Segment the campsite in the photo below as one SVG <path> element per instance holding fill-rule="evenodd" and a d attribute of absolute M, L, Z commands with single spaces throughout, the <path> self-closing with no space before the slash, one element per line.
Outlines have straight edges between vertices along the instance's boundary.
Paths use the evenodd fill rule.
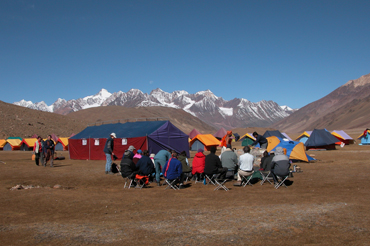
<path fill-rule="evenodd" d="M 368 157 L 370 153 L 369 147 L 354 144 L 328 151 L 306 151 L 317 161 L 296 163 L 303 171 L 288 179 L 293 183 L 286 188 L 282 187 L 276 190 L 268 182 L 262 185 L 258 182 L 252 186 L 235 187 L 229 182 L 225 184 L 230 190 L 226 192 L 222 190 L 214 191 L 214 186 L 191 182 L 188 188 L 176 191 L 152 185 L 144 189 L 123 189 L 124 180 L 120 175 L 104 175 L 105 160 L 69 160 L 67 151 L 58 151 L 58 155 L 68 157 L 64 160 L 54 162 L 55 168 L 36 166 L 29 151 L 0 151 L 1 166 L 0 213 L 0 237 L 3 245 L 129 245 L 131 241 L 137 244 L 168 245 L 337 245 L 368 245 L 370 236 L 368 200 Z M 238 149 L 242 147 L 240 141 L 233 144 Z M 24 189 L 10 189 L 17 185 L 22 185 Z M 195 151 L 191 151 L 190 163 Z"/>

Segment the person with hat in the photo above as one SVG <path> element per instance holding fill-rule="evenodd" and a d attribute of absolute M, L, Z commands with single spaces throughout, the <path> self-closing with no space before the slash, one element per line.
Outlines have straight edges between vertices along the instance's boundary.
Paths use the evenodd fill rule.
<path fill-rule="evenodd" d="M 114 139 L 116 138 L 116 134 L 115 133 L 111 133 L 109 137 L 106 142 L 104 149 L 104 152 L 106 156 L 106 161 L 105 174 L 114 174 L 111 172 L 112 158 L 112 154 L 114 157 Z"/>
<path fill-rule="evenodd" d="M 142 150 L 138 149 L 140 150 L 137 150 L 136 154 L 134 155 L 132 159 L 135 164 L 139 163 L 138 162 L 142 157 L 142 152 L 143 154 Z"/>
<path fill-rule="evenodd" d="M 123 156 L 127 158 L 122 158 L 120 165 L 121 174 L 123 178 L 127 178 L 126 177 L 133 180 L 133 186 L 135 186 L 135 182 L 134 181 L 136 177 L 136 175 L 140 172 L 138 167 L 133 163 L 132 159 L 129 158 L 130 154 L 131 154 L 129 150 L 126 150 L 123 155 Z"/>

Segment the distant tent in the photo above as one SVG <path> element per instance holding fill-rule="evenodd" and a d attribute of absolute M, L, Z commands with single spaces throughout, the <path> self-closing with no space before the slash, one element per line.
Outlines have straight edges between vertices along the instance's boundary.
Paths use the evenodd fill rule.
<path fill-rule="evenodd" d="M 335 130 L 331 132 L 332 135 L 336 137 L 339 141 L 336 142 L 337 145 L 341 145 L 343 143 L 346 145 L 353 144 L 354 142 L 353 138 L 352 138 L 346 133 L 342 130 Z"/>
<path fill-rule="evenodd" d="M 213 136 L 218 139 L 221 140 L 227 133 L 227 131 L 223 128 L 222 128 L 218 130 Z"/>
<path fill-rule="evenodd" d="M 296 141 L 298 141 L 304 143 L 305 143 L 310 136 L 312 132 L 313 131 L 306 131 L 304 132 L 300 135 L 297 137 Z"/>
<path fill-rule="evenodd" d="M 290 136 L 285 133 L 282 133 L 282 135 L 284 135 L 286 139 L 287 139 L 291 141 L 294 141 L 289 137 Z"/>
<path fill-rule="evenodd" d="M 305 145 L 307 150 L 311 149 L 315 149 L 317 150 L 322 149 L 331 150 L 335 149 L 335 143 L 339 140 L 335 137 L 329 132 L 325 129 L 314 129 L 310 136 L 307 140 L 304 145 Z"/>
<path fill-rule="evenodd" d="M 34 145 L 37 140 L 36 138 L 26 138 L 24 139 L 23 139 L 21 143 L 20 150 L 27 151 L 32 151 Z"/>
<path fill-rule="evenodd" d="M 32 138 L 37 138 L 38 136 L 39 135 L 35 134 L 30 137 Z"/>
<path fill-rule="evenodd" d="M 0 139 L 0 150 L 3 150 L 3 148 L 7 142 L 5 139 Z"/>
<path fill-rule="evenodd" d="M 17 137 L 11 137 L 6 140 L 8 142 L 4 145 L 3 150 L 6 151 L 19 150 L 21 145 L 22 139 Z"/>
<path fill-rule="evenodd" d="M 364 131 L 362 134 L 361 132 L 361 135 L 357 138 L 362 141 L 361 142 L 359 145 L 370 145 L 370 130 L 366 130 L 367 133 L 365 137 L 364 135 Z"/>
<path fill-rule="evenodd" d="M 291 141 L 289 140 L 287 141 L 284 139 L 273 136 L 267 138 L 269 142 L 268 148 L 268 152 L 275 151 L 277 147 L 281 147 L 286 149 L 288 153 L 286 153 L 290 160 L 299 160 L 303 161 L 308 162 L 315 159 L 306 154 L 304 144 L 300 142 L 296 141 Z"/>
<path fill-rule="evenodd" d="M 62 137 L 58 138 L 58 140 L 55 145 L 55 150 L 59 151 L 68 150 L 68 138 L 67 138 Z"/>
<path fill-rule="evenodd" d="M 82 159 L 103 160 L 105 159 L 104 148 L 106 142 L 111 133 L 114 132 L 117 137 L 114 141 L 114 153 L 120 159 L 131 144 L 137 149 L 148 149 L 150 153 L 156 154 L 160 149 L 172 149 L 179 153 L 185 151 L 189 157 L 189 148 L 188 135 L 184 133 L 176 127 L 169 121 L 143 121 L 141 122 L 132 122 L 111 124 L 107 124 L 96 126 L 90 126 L 85 129 L 68 140 L 68 147 L 71 160 L 72 159 Z"/>
<path fill-rule="evenodd" d="M 189 138 L 192 139 L 197 135 L 202 133 L 199 132 L 199 131 L 194 128 L 189 134 Z"/>
<path fill-rule="evenodd" d="M 57 143 L 59 138 L 58 137 L 57 135 L 53 133 L 52 135 L 51 133 L 51 136 L 55 143 Z"/>
<path fill-rule="evenodd" d="M 266 131 L 263 135 L 265 138 L 273 136 L 275 136 L 279 138 L 283 138 L 282 139 L 286 137 L 278 130 L 272 130 L 270 131 Z"/>
<path fill-rule="evenodd" d="M 220 145 L 220 141 L 210 134 L 200 134 L 198 135 L 190 141 L 191 150 L 197 150 L 200 148 L 202 148 L 204 150 L 209 151 L 212 146 L 216 147 Z"/>
<path fill-rule="evenodd" d="M 255 140 L 255 139 L 252 135 L 252 133 L 247 133 L 240 138 L 240 139 L 242 142 L 242 146 L 247 146 L 252 144 Z"/>

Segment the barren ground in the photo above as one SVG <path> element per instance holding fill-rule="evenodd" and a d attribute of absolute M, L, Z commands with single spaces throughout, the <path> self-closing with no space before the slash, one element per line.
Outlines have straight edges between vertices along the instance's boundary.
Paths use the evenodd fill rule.
<path fill-rule="evenodd" d="M 294 174 L 293 183 L 287 188 L 282 187 L 277 190 L 267 183 L 244 187 L 233 187 L 232 182 L 225 184 L 231 190 L 227 192 L 222 190 L 214 191 L 214 186 L 198 183 L 179 191 L 170 190 L 152 185 L 145 189 L 123 189 L 124 181 L 121 176 L 104 174 L 104 161 L 68 160 L 68 152 L 63 152 L 67 160 L 55 161 L 56 168 L 36 166 L 30 158 L 31 152 L 11 151 L 0 151 L 0 165 L 0 245 L 119 245 L 139 244 L 158 245 L 348 245 L 370 245 L 370 198 L 369 194 L 370 146 L 351 145 L 334 151 L 308 151 L 319 160 L 314 163 L 298 163 L 304 172 Z M 9 189 L 17 184 L 39 186 L 39 188 L 15 190 Z M 51 188 L 57 184 L 62 185 L 59 189 Z"/>

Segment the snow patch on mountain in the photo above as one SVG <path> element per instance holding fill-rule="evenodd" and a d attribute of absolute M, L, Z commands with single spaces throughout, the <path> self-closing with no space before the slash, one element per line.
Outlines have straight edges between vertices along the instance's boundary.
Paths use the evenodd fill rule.
<path fill-rule="evenodd" d="M 220 110 L 224 115 L 231 116 L 233 115 L 233 108 L 229 108 L 219 107 Z"/>

